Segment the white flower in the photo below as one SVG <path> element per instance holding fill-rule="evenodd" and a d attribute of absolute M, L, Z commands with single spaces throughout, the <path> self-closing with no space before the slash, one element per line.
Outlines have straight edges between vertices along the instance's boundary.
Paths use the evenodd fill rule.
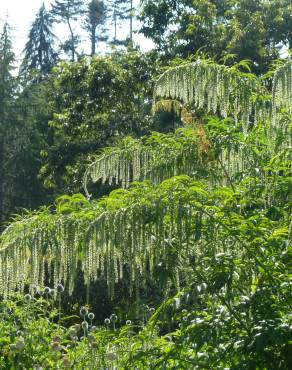
<path fill-rule="evenodd" d="M 81 324 L 82 328 L 85 330 L 89 329 L 88 328 L 88 323 L 85 321 L 84 320 Z"/>
<path fill-rule="evenodd" d="M 112 314 L 110 317 L 110 319 L 112 322 L 116 322 L 118 318 L 116 314 Z"/>
<path fill-rule="evenodd" d="M 107 317 L 104 321 L 105 324 L 108 325 L 110 324 L 110 319 L 108 318 Z"/>
<path fill-rule="evenodd" d="M 26 294 L 24 297 L 24 298 L 27 302 L 31 301 L 32 297 L 30 294 Z"/>
<path fill-rule="evenodd" d="M 60 293 L 60 294 L 64 292 L 64 286 L 61 284 L 57 284 L 57 287 L 56 288 L 58 293 Z"/>
<path fill-rule="evenodd" d="M 87 308 L 83 306 L 82 308 L 81 306 L 80 313 L 81 316 L 86 316 L 88 313 L 88 309 Z"/>

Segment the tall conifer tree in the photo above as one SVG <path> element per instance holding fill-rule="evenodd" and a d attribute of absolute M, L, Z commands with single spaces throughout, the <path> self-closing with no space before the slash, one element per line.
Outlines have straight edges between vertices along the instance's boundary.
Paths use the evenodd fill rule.
<path fill-rule="evenodd" d="M 68 41 L 63 44 L 64 51 L 69 51 L 71 55 L 71 60 L 74 61 L 76 54 L 76 49 L 79 40 L 77 36 L 74 32 L 73 26 L 73 22 L 77 20 L 79 16 L 84 13 L 83 4 L 84 6 L 84 0 L 56 0 L 52 7 L 51 13 L 53 16 L 55 21 L 59 23 L 66 23 L 69 29 L 70 37 Z"/>
<path fill-rule="evenodd" d="M 92 56 L 96 54 L 96 47 L 97 41 L 105 41 L 107 38 L 105 24 L 107 17 L 107 9 L 105 4 L 103 0 L 91 0 L 87 7 L 85 22 L 84 26 L 85 30 L 89 33 L 90 37 L 91 45 L 91 54 Z"/>
<path fill-rule="evenodd" d="M 111 6 L 113 15 L 114 31 L 114 42 L 118 41 L 117 40 L 117 27 L 120 21 L 129 20 L 130 22 L 129 33 L 129 37 L 132 42 L 133 36 L 133 21 L 134 7 L 133 0 L 113 0 L 110 2 Z"/>
<path fill-rule="evenodd" d="M 47 75 L 56 61 L 57 57 L 54 47 L 55 36 L 52 31 L 52 17 L 50 13 L 46 10 L 44 3 L 43 3 L 33 23 L 29 32 L 28 39 L 24 50 L 25 54 L 24 59 L 21 66 L 21 72 L 25 73 L 31 70 L 38 70 L 41 76 Z"/>
<path fill-rule="evenodd" d="M 9 33 L 10 33 L 10 27 L 6 21 L 4 24 L 2 33 L 0 37 L 0 228 L 5 216 L 7 207 L 6 202 L 6 193 L 5 189 L 7 184 L 6 157 L 8 149 L 7 146 L 10 128 L 9 127 L 8 120 L 10 120 L 9 113 L 9 108 L 12 102 L 15 85 L 15 79 L 12 74 L 12 70 L 14 69 L 13 65 L 15 61 L 15 56 L 12 49 L 12 44 Z"/>

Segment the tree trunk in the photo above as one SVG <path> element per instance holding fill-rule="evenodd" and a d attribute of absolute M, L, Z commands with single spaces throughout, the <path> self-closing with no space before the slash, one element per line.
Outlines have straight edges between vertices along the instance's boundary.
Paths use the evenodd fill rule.
<path fill-rule="evenodd" d="M 91 34 L 91 56 L 94 56 L 96 53 L 96 29 L 93 25 L 92 27 Z"/>
<path fill-rule="evenodd" d="M 67 21 L 67 23 L 70 31 L 71 39 L 71 54 L 72 62 L 76 61 L 75 60 L 75 50 L 74 39 L 74 35 L 70 22 L 69 18 Z"/>
<path fill-rule="evenodd" d="M 116 44 L 117 36 L 117 16 L 115 11 L 114 16 L 114 41 Z"/>
<path fill-rule="evenodd" d="M 132 14 L 133 10 L 133 0 L 131 0 L 130 11 L 130 39 L 132 43 L 133 40 L 133 12 Z"/>

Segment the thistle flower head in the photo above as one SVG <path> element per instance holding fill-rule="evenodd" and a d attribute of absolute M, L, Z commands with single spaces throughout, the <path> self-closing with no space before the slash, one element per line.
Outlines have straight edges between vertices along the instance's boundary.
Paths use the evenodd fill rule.
<path fill-rule="evenodd" d="M 27 302 L 31 301 L 32 297 L 30 294 L 26 294 L 24 297 L 24 298 Z"/>
<path fill-rule="evenodd" d="M 116 314 L 112 314 L 110 317 L 110 319 L 112 322 L 116 322 L 118 318 Z"/>
<path fill-rule="evenodd" d="M 105 324 L 108 325 L 110 324 L 110 319 L 108 318 L 107 317 L 104 321 Z"/>
<path fill-rule="evenodd" d="M 82 306 L 80 310 L 80 315 L 84 317 L 88 314 L 88 309 L 86 307 Z"/>
<path fill-rule="evenodd" d="M 84 320 L 81 324 L 82 329 L 87 330 L 88 328 L 88 323 L 85 321 Z"/>
<path fill-rule="evenodd" d="M 64 292 L 64 286 L 61 284 L 57 284 L 57 287 L 56 288 L 58 293 L 60 294 Z"/>

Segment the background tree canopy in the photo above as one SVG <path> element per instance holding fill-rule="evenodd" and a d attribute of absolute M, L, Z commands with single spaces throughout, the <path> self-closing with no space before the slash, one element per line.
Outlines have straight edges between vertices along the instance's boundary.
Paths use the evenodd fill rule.
<path fill-rule="evenodd" d="M 140 11 L 141 33 L 155 41 L 156 49 L 144 53 L 134 43 L 135 3 L 131 1 L 66 1 L 54 1 L 51 11 L 42 6 L 31 27 L 18 77 L 15 71 L 15 60 L 9 25 L 5 22 L 0 41 L 0 369 L 44 368 L 109 369 L 222 369 L 286 370 L 291 368 L 291 164 L 292 64 L 289 52 L 282 54 L 291 44 L 291 3 L 285 0 L 265 1 L 142 1 Z M 67 23 L 70 38 L 58 44 L 53 21 Z M 82 52 L 82 41 L 76 24 L 86 29 L 90 56 Z M 119 43 L 117 35 L 119 23 L 124 21 L 130 34 Z M 108 52 L 101 53 L 101 42 L 109 43 Z"/>
<path fill-rule="evenodd" d="M 150 113 L 153 88 L 152 78 L 157 72 L 158 65 L 152 55 L 143 55 L 139 52 L 134 50 L 127 53 L 117 53 L 104 57 L 96 57 L 89 61 L 84 59 L 73 65 L 65 61 L 54 69 L 47 87 L 49 105 L 53 116 L 49 122 L 50 138 L 47 148 L 42 151 L 42 155 L 44 164 L 40 171 L 41 177 L 44 181 L 46 186 L 56 188 L 60 192 L 75 190 L 79 191 L 83 185 L 80 179 L 84 171 L 84 165 L 89 154 L 93 154 L 96 150 L 113 144 L 122 137 L 126 135 L 140 136 L 148 132 L 151 127 Z M 74 179 L 72 184 L 72 175 Z"/>
<path fill-rule="evenodd" d="M 291 18 L 291 2 L 286 0 L 272 1 L 262 0 L 258 1 L 238 0 L 240 1 L 220 0 L 193 1 L 185 0 L 180 1 L 164 0 L 153 1 L 145 0 L 140 17 L 142 24 L 141 32 L 147 37 L 151 38 L 167 58 L 177 56 L 186 57 L 196 51 L 201 50 L 211 56 L 223 58 L 229 55 L 234 55 L 234 59 L 238 61 L 249 58 L 253 63 L 253 70 L 257 73 L 261 73 L 266 70 L 273 60 L 278 57 L 283 44 L 291 48 L 292 23 Z"/>

